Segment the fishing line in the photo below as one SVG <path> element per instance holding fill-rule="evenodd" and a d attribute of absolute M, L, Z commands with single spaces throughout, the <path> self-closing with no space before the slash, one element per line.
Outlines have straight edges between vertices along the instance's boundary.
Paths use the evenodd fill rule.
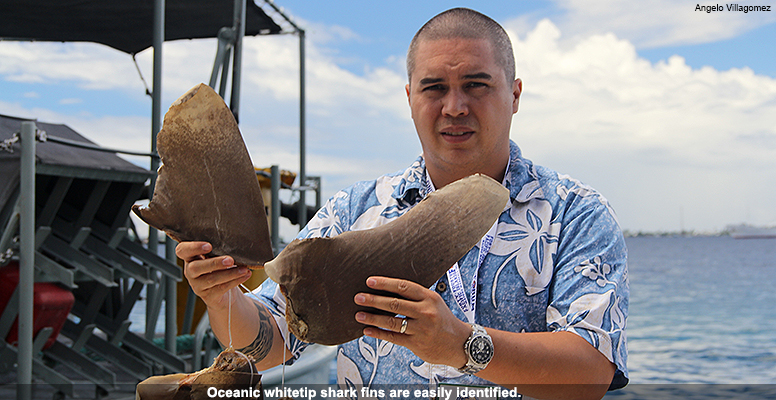
<path fill-rule="evenodd" d="M 228 326 L 229 344 L 229 348 L 233 348 L 232 336 L 231 317 L 231 313 L 232 293 L 230 289 L 228 292 Z"/>
<path fill-rule="evenodd" d="M 249 364 L 251 377 L 250 380 L 250 387 L 253 388 L 253 380 L 254 374 L 258 372 L 258 370 L 254 371 L 255 365 L 248 356 L 241 352 L 233 349 L 231 318 L 232 313 L 231 310 L 232 297 L 232 293 L 231 288 L 228 293 L 229 302 L 228 305 L 228 322 L 229 344 L 229 348 L 233 350 L 237 354 L 243 357 L 247 362 Z M 241 285 L 239 286 L 245 287 Z"/>
<path fill-rule="evenodd" d="M 283 355 L 281 371 L 281 388 L 285 390 L 285 373 L 286 363 L 287 351 L 287 347 L 284 339 L 283 348 Z M 241 283 L 239 286 L 252 296 L 258 301 L 261 301 L 254 293 Z M 289 329 L 287 324 L 286 326 L 285 332 L 287 338 L 289 335 Z"/>
<path fill-rule="evenodd" d="M 284 342 L 283 347 L 283 357 L 281 371 L 281 386 L 284 390 L 285 388 L 285 377 L 286 357 L 286 347 L 287 347 Z M 286 324 L 286 336 L 287 338 L 289 334 L 288 330 L 288 326 Z"/>
<path fill-rule="evenodd" d="M 250 372 L 251 376 L 250 381 L 250 387 L 253 388 L 253 378 L 255 373 L 258 373 L 258 370 L 254 371 L 255 366 L 249 357 L 240 351 L 234 350 L 235 353 L 238 354 L 244 358 L 248 363 L 250 367 Z"/>

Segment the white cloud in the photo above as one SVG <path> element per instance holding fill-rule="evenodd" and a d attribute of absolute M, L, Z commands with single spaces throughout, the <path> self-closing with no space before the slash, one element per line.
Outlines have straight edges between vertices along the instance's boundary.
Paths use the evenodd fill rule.
<path fill-rule="evenodd" d="M 362 42 L 365 40 L 357 34 L 357 33 L 346 27 L 338 25 L 328 25 L 317 22 L 300 19 L 297 24 L 304 27 L 307 36 L 317 44 L 321 46 L 340 41 L 351 41 Z"/>
<path fill-rule="evenodd" d="M 70 105 L 79 104 L 83 102 L 83 100 L 79 98 L 62 98 L 64 99 L 60 99 L 58 103 L 61 105 Z"/>
<path fill-rule="evenodd" d="M 776 190 L 761 185 L 773 177 L 773 160 L 776 149 L 776 128 L 773 118 L 776 113 L 776 79 L 757 75 L 747 68 L 720 71 L 707 67 L 692 70 L 679 55 L 654 64 L 638 56 L 632 43 L 609 34 L 587 36 L 569 49 L 560 45 L 560 31 L 550 20 L 543 20 L 524 38 L 513 38 L 520 76 L 524 79 L 524 95 L 520 111 L 513 125 L 512 137 L 523 146 L 526 154 L 542 164 L 571 173 L 601 189 L 613 202 L 625 227 L 633 229 L 679 229 L 678 210 L 684 206 L 687 224 L 702 229 L 719 229 L 746 217 L 736 202 L 756 204 L 776 195 Z M 776 213 L 758 205 L 763 221 L 776 224 Z"/>
<path fill-rule="evenodd" d="M 708 43 L 731 38 L 759 27 L 776 21 L 776 14 L 772 12 L 754 12 L 746 13 L 727 10 L 727 6 L 736 3 L 725 3 L 720 5 L 726 10 L 712 12 L 696 11 L 697 5 L 712 6 L 719 4 L 714 2 L 659 0 L 628 2 L 613 0 L 555 0 L 556 5 L 563 13 L 553 19 L 563 31 L 568 39 L 579 40 L 597 34 L 613 32 L 619 37 L 628 40 L 639 48 L 646 48 L 704 43 Z M 521 25 L 524 30 L 526 25 L 524 20 Z"/>
<path fill-rule="evenodd" d="M 0 66 L 0 74 L 4 75 L 4 80 L 32 83 L 50 83 L 63 80 L 78 82 L 83 89 L 107 89 L 126 88 L 128 83 L 139 83 L 130 56 L 101 45 L 90 43 L 21 42 L 3 41 L 0 45 L 0 58 L 3 62 Z M 117 78 L 130 77 L 136 78 L 131 80 Z"/>

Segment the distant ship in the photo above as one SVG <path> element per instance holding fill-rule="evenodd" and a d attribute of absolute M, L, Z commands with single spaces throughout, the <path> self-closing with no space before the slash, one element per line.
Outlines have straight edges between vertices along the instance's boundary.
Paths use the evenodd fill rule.
<path fill-rule="evenodd" d="M 776 227 L 761 227 L 744 224 L 740 224 L 738 225 L 732 225 L 728 227 L 730 234 L 733 238 L 740 239 L 767 238 L 776 238 Z"/>

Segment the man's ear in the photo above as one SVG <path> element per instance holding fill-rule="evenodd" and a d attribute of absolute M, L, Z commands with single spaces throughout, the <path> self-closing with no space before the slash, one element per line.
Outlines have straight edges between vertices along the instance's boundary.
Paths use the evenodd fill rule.
<path fill-rule="evenodd" d="M 513 86 L 513 114 L 518 112 L 520 96 L 522 92 L 522 83 L 521 79 L 518 78 L 514 81 Z"/>
<path fill-rule="evenodd" d="M 408 100 L 408 104 L 409 102 L 411 106 L 410 95 L 410 85 L 409 83 L 405 85 L 405 90 Z"/>

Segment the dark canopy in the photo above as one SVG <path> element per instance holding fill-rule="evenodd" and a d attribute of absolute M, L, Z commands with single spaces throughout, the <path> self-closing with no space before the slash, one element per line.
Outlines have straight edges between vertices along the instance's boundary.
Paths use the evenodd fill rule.
<path fill-rule="evenodd" d="M 41 174 L 121 181 L 144 182 L 150 176 L 150 172 L 123 159 L 116 154 L 73 147 L 48 141 L 36 144 L 36 173 Z M 0 212 L 13 192 L 18 188 L 20 176 L 19 174 L 21 150 L 20 143 L 16 143 L 12 147 L 13 152 L 0 150 Z M 45 131 L 48 135 L 86 144 L 95 144 L 66 125 L 40 122 L 36 121 L 37 128 Z M 0 114 L 0 142 L 9 139 L 16 133 L 20 132 L 22 123 L 30 120 Z M 0 225 L 5 221 L 0 220 Z"/>
<path fill-rule="evenodd" d="M 0 0 L 0 38 L 47 41 L 87 41 L 101 43 L 130 54 L 138 53 L 152 45 L 154 0 Z M 234 0 L 166 0 L 165 23 L 165 40 L 187 39 L 216 37 L 220 28 L 233 26 Z M 282 29 L 252 0 L 247 0 L 246 21 L 246 35 L 271 34 L 279 33 Z"/>

